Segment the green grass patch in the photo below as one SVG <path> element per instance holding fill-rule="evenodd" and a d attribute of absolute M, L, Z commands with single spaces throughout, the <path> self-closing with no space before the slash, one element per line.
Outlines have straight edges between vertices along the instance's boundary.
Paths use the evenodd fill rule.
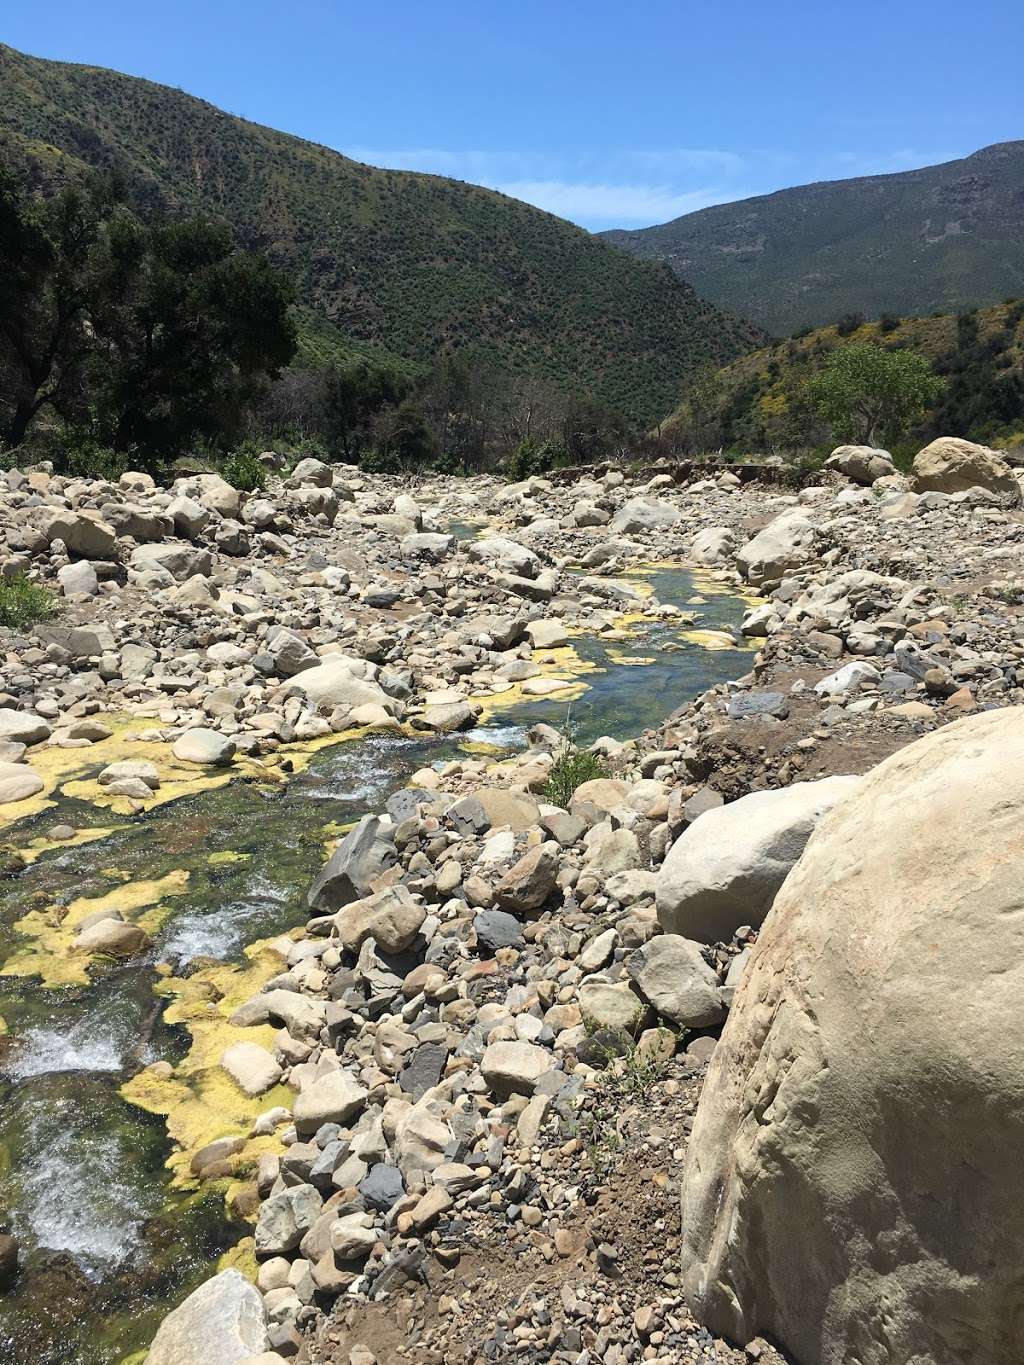
<path fill-rule="evenodd" d="M 22 572 L 10 578 L 0 578 L 0 625 L 13 629 L 22 629 L 32 624 L 50 619 L 57 612 L 57 600 L 54 594 L 44 587 L 29 580 Z"/>

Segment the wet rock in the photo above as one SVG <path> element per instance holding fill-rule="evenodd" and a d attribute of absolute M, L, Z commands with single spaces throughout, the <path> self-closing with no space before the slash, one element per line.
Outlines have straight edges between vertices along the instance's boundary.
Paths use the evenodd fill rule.
<path fill-rule="evenodd" d="M 16 1237 L 9 1233 L 0 1232 L 0 1291 L 10 1287 L 17 1275 L 19 1260 L 19 1245 Z"/>
<path fill-rule="evenodd" d="M 77 951 L 105 954 L 118 957 L 130 957 L 142 952 L 149 945 L 149 939 L 142 927 L 111 918 L 103 918 L 83 929 L 74 937 L 73 946 Z"/>

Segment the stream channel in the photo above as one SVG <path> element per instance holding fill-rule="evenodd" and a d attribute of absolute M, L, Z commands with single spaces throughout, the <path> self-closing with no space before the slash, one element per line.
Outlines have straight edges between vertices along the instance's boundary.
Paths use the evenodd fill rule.
<path fill-rule="evenodd" d="M 166 998 L 154 989 L 169 973 L 187 977 L 191 963 L 242 963 L 244 946 L 305 923 L 305 891 L 320 866 L 331 831 L 382 805 L 417 768 L 458 758 L 466 740 L 489 743 L 505 754 L 524 747 L 526 727 L 539 721 L 564 726 L 567 702 L 554 698 L 495 707 L 479 730 L 438 740 L 375 735 L 326 747 L 285 786 L 270 792 L 241 780 L 122 819 L 58 791 L 54 808 L 20 821 L 6 832 L 7 847 L 25 847 L 59 823 L 111 831 L 89 843 L 45 852 L 28 869 L 0 878 L 0 1215 L 20 1240 L 22 1268 L 16 1284 L 0 1299 L 0 1360 L 7 1365 L 106 1365 L 142 1359 L 159 1321 L 251 1233 L 251 1225 L 227 1213 L 223 1181 L 194 1190 L 173 1182 L 165 1164 L 174 1149 L 162 1118 L 132 1104 L 119 1093 L 126 1080 L 156 1061 L 178 1062 L 189 1050 L 189 1033 L 163 1018 Z M 604 734 L 627 740 L 714 684 L 748 671 L 750 652 L 686 639 L 678 623 L 644 621 L 624 644 L 579 637 L 572 644 L 593 670 L 571 711 L 575 739 L 584 745 Z M 45 987 L 36 976 L 4 975 L 4 967 L 25 942 L 14 924 L 28 913 L 157 881 L 167 886 L 185 869 L 188 881 L 164 897 L 148 953 L 115 965 L 91 966 L 87 983 Z M 693 613 L 702 629 L 725 631 L 737 625 L 748 603 L 682 568 L 656 568 L 632 580 L 649 584 L 658 599 Z"/>

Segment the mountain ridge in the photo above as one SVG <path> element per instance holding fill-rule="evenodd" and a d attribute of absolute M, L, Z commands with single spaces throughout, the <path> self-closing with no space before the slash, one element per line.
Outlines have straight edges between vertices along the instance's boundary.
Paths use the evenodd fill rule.
<path fill-rule="evenodd" d="M 663 265 L 639 262 L 568 222 L 497 192 L 431 175 L 373 168 L 316 143 L 234 116 L 195 96 L 107 69 L 30 57 L 0 45 L 0 126 L 8 158 L 28 163 L 40 184 L 84 167 L 117 171 L 142 206 L 169 212 L 208 212 L 228 219 L 243 246 L 261 251 L 295 277 L 300 302 L 355 345 L 390 352 L 412 365 L 428 365 L 440 350 L 474 348 L 485 357 L 556 387 L 590 393 L 639 422 L 649 422 L 671 406 L 687 373 L 710 361 L 723 363 L 764 337 L 759 329 L 710 305 Z"/>
<path fill-rule="evenodd" d="M 886 311 L 905 316 L 957 311 L 994 304 L 1024 290 L 1024 140 L 1008 140 L 984 147 L 966 157 L 909 171 L 814 182 L 699 210 L 666 223 L 638 230 L 612 229 L 599 235 L 642 259 L 666 262 L 701 294 L 726 309 L 743 300 L 744 313 L 770 332 L 786 335 L 802 327 L 825 325 L 852 311 L 875 317 Z"/>

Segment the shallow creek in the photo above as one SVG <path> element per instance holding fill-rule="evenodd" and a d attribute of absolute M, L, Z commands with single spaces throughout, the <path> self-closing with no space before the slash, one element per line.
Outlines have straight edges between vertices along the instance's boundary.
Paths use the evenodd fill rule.
<path fill-rule="evenodd" d="M 324 844 L 343 825 L 378 807 L 418 768 L 457 757 L 462 743 L 484 742 L 507 752 L 524 746 L 526 726 L 541 721 L 564 725 L 566 698 L 541 699 L 497 698 L 480 730 L 442 740 L 370 737 L 326 747 L 286 785 L 270 791 L 241 780 L 129 817 L 117 817 L 84 801 L 58 794 L 56 806 L 5 831 L 8 847 L 25 847 L 59 822 L 108 832 L 94 841 L 46 852 L 25 872 L 0 880 L 0 972 L 25 951 L 24 916 L 118 892 L 134 896 L 154 944 L 145 955 L 116 966 L 91 966 L 83 984 L 43 985 L 37 975 L 0 975 L 0 1222 L 6 1217 L 22 1244 L 23 1269 L 16 1288 L 0 1299 L 0 1360 L 16 1365 L 105 1365 L 141 1357 L 161 1317 L 225 1258 L 245 1266 L 238 1245 L 252 1229 L 226 1212 L 225 1181 L 197 1192 L 168 1161 L 175 1151 L 164 1120 L 122 1096 L 124 1083 L 154 1062 L 180 1063 L 193 1041 L 182 1024 L 163 1017 L 170 998 L 160 987 L 216 963 L 246 965 L 245 946 L 303 924 L 306 888 L 324 859 Z M 695 613 L 700 630 L 646 622 L 623 640 L 574 639 L 586 690 L 571 701 L 571 718 L 578 743 L 609 734 L 622 740 L 662 721 L 669 712 L 711 685 L 747 672 L 750 656 L 720 633 L 737 624 L 748 604 L 706 579 L 677 568 L 658 568 L 632 580 L 649 585 L 659 600 Z M 67 953 L 57 936 L 49 947 L 56 958 Z"/>

